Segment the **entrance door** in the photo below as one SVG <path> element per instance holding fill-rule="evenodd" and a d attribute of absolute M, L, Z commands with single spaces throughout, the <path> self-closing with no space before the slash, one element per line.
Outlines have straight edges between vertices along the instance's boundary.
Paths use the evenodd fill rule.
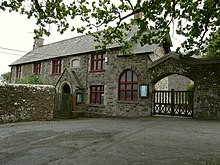
<path fill-rule="evenodd" d="M 55 119 L 62 119 L 69 118 L 71 117 L 72 105 L 72 96 L 71 94 L 61 93 L 56 93 L 55 96 L 55 101 L 54 114 L 53 114 Z"/>
<path fill-rule="evenodd" d="M 61 119 L 70 118 L 71 116 L 72 109 L 73 105 L 73 101 L 72 103 L 73 98 L 72 94 L 70 92 L 70 88 L 68 84 L 65 84 L 62 89 L 62 92 L 64 93 L 56 93 L 55 98 L 55 103 L 54 114 L 53 114 L 55 119 Z"/>
<path fill-rule="evenodd" d="M 156 91 L 155 89 L 154 94 L 154 105 L 153 114 L 155 115 L 157 114 L 162 115 L 181 116 L 193 117 L 193 92 L 191 91 L 177 91 L 173 90 L 169 91 Z"/>

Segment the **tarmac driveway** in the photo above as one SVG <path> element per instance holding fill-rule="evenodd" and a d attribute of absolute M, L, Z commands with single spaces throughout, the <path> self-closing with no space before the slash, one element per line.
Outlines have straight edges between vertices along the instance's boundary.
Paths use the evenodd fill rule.
<path fill-rule="evenodd" d="M 153 118 L 129 119 L 81 119 L 65 121 L 37 122 L 25 122 L 0 125 L 0 165 L 52 165 L 56 164 L 81 165 L 169 165 L 185 165 L 216 164 L 220 163 L 220 121 L 203 121 L 181 118 L 167 118 L 155 117 Z"/>

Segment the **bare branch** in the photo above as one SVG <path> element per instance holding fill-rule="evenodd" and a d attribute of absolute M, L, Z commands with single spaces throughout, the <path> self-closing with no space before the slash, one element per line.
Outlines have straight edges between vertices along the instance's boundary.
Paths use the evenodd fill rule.
<path fill-rule="evenodd" d="M 109 35 L 110 36 L 114 33 L 116 32 L 120 25 L 122 21 L 131 16 L 140 12 L 141 12 L 141 9 L 137 9 L 139 10 L 136 10 L 130 13 L 123 17 L 122 18 L 119 12 L 117 12 L 119 16 L 119 22 L 118 20 L 117 25 L 114 29 Z"/>

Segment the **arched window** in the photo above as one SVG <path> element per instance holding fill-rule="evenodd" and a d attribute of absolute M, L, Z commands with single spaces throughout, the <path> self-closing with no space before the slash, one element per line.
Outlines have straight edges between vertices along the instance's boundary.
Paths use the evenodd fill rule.
<path fill-rule="evenodd" d="M 79 58 L 75 58 L 71 60 L 71 66 L 69 67 L 74 68 L 79 68 L 80 66 L 80 59 Z"/>
<path fill-rule="evenodd" d="M 130 70 L 126 70 L 123 72 L 122 73 L 119 78 L 119 85 L 118 90 L 119 88 L 119 94 L 118 98 L 119 100 L 132 101 L 137 101 L 138 99 L 138 82 L 137 75 L 133 72 L 135 71 Z"/>

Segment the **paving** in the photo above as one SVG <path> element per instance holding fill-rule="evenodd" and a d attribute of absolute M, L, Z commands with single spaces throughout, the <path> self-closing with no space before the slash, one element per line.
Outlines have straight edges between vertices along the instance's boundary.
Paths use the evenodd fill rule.
<path fill-rule="evenodd" d="M 167 165 L 205 165 L 211 164 L 215 165 L 220 164 L 220 121 L 208 121 L 196 120 L 185 118 L 161 117 L 151 117 L 149 118 L 128 119 L 94 118 L 92 119 L 84 118 L 72 120 L 56 121 L 50 121 L 24 122 L 5 124 L 0 125 L 0 164 L 3 165 L 79 165 Z"/>

